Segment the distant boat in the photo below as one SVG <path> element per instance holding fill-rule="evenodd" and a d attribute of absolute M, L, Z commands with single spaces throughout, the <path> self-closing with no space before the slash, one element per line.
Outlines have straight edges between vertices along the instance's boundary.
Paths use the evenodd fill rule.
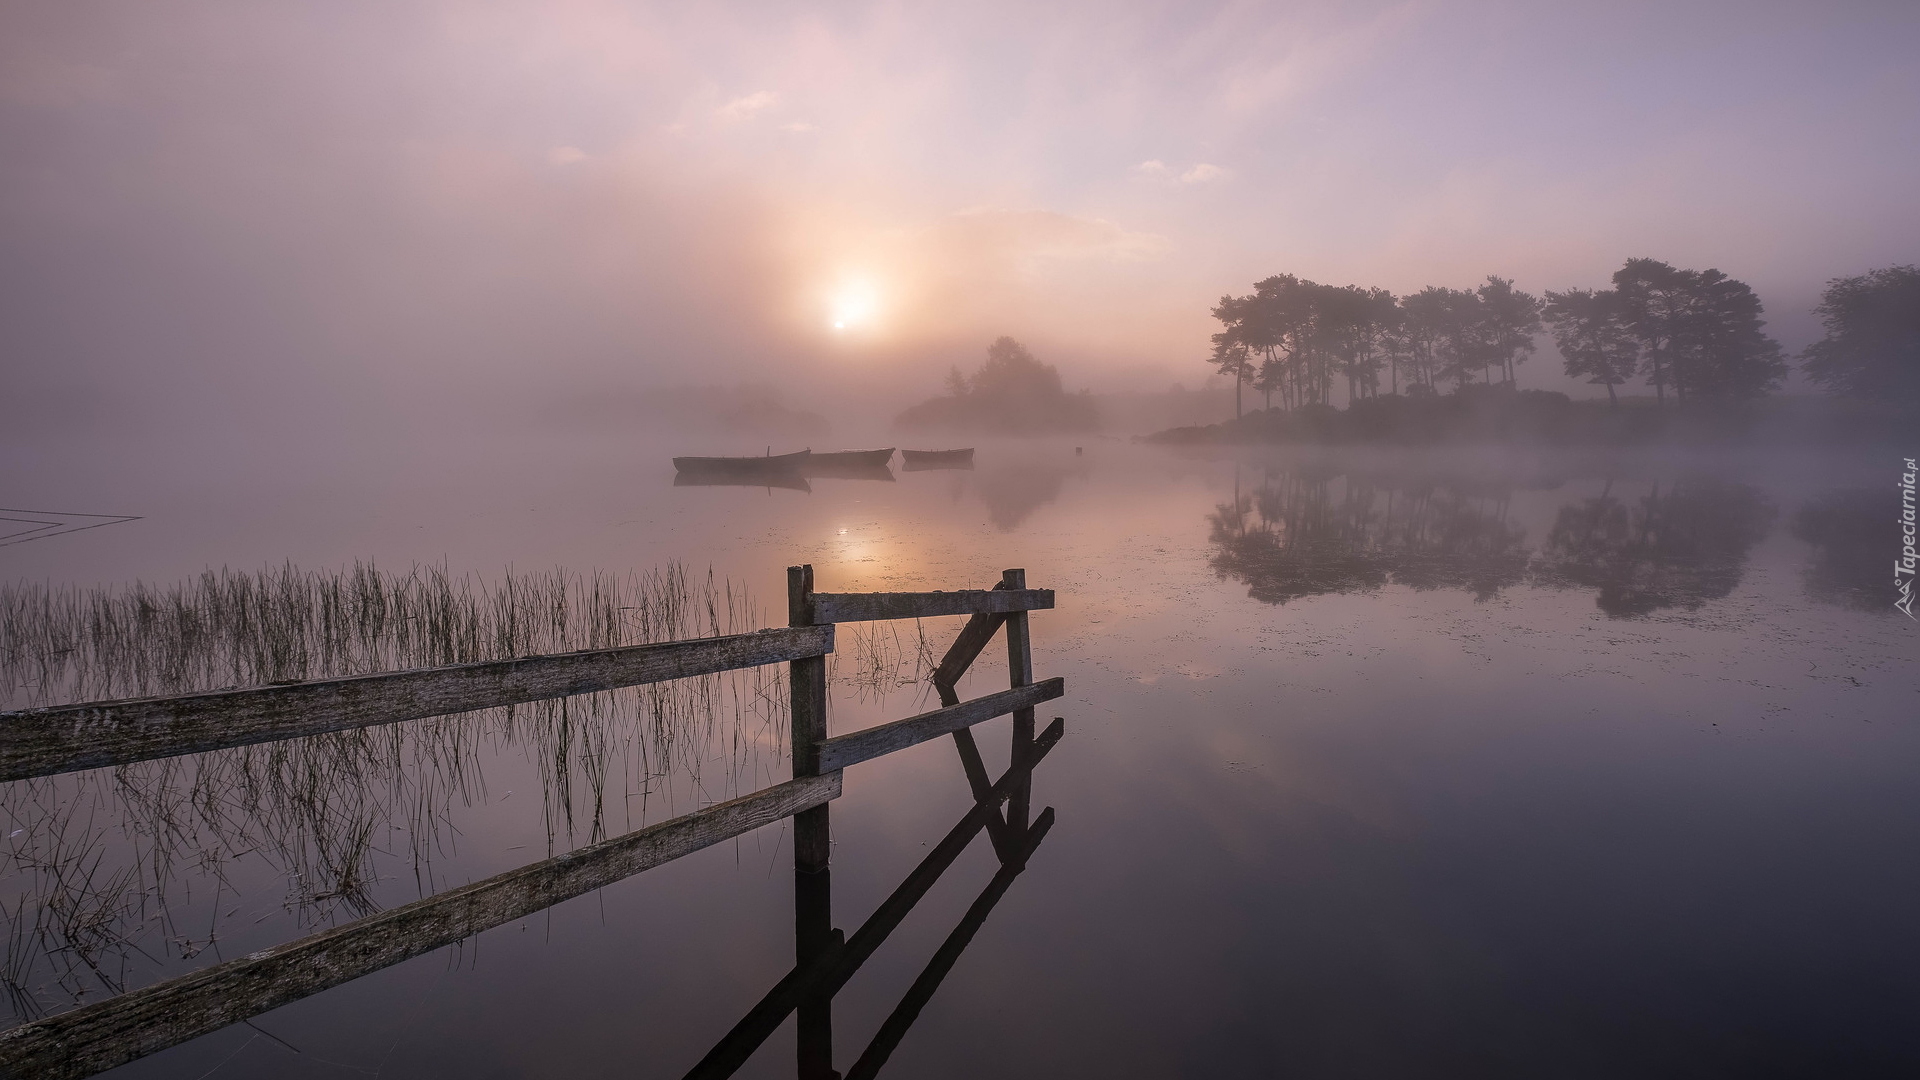
<path fill-rule="evenodd" d="M 889 464 L 894 453 L 894 448 L 862 450 L 845 450 L 829 452 L 815 452 L 811 454 L 809 465 L 884 467 Z"/>
<path fill-rule="evenodd" d="M 855 480 L 894 481 L 895 477 L 890 467 L 885 464 L 840 463 L 830 460 L 821 460 L 832 456 L 815 454 L 810 462 L 801 471 L 804 477 Z"/>
<path fill-rule="evenodd" d="M 974 447 L 956 449 L 940 450 L 902 450 L 904 468 L 909 471 L 936 469 L 967 469 L 972 468 Z"/>
<path fill-rule="evenodd" d="M 678 473 L 688 476 L 729 476 L 798 475 L 813 455 L 805 450 L 794 453 L 753 457 L 674 457 L 673 462 Z"/>

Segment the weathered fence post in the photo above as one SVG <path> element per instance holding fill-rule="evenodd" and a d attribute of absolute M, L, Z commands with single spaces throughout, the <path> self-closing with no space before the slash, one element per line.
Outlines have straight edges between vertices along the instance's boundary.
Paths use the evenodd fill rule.
<path fill-rule="evenodd" d="M 1008 614 L 1005 622 L 1011 686 L 1017 688 L 1032 685 L 1033 670 L 1027 611 L 1016 611 Z M 1027 766 L 1035 734 L 1035 710 L 1030 706 L 1014 711 L 1010 762 L 1014 769 L 1023 769 Z M 1030 779 L 1023 779 L 1009 800 L 1007 821 L 1011 835 L 1016 838 L 1023 836 L 1029 822 L 1031 787 Z M 1024 568 L 1014 568 L 1003 571 L 1002 584 L 1006 589 L 1021 590 L 1026 588 Z"/>
<path fill-rule="evenodd" d="M 835 945 L 832 927 L 830 872 L 830 819 L 826 805 L 794 815 L 795 917 L 796 966 L 803 971 L 819 963 Z M 790 660 L 791 757 L 794 778 L 820 774 L 821 748 L 827 737 L 826 658 L 821 656 Z M 797 1073 L 801 1080 L 821 1080 L 837 1076 L 832 1067 L 831 996 L 800 1001 L 797 1010 Z M 789 626 L 814 626 L 813 573 L 810 564 L 788 568 Z"/>
<path fill-rule="evenodd" d="M 790 670 L 792 776 L 796 778 L 820 774 L 820 748 L 827 738 L 826 658 L 822 655 L 789 660 Z M 795 869 L 810 872 L 826 869 L 830 859 L 829 817 L 825 805 L 799 814 L 794 817 Z M 789 626 L 814 626 L 812 566 L 805 565 L 788 568 Z"/>

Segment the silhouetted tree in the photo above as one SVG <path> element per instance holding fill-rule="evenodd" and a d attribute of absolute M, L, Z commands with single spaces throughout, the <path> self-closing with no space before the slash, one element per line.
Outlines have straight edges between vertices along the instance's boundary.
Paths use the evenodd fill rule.
<path fill-rule="evenodd" d="M 1231 376 L 1234 382 L 1235 419 L 1242 417 L 1242 386 L 1250 377 L 1253 369 L 1250 351 L 1244 343 L 1234 340 L 1230 332 L 1213 334 L 1214 346 L 1211 362 L 1219 373 Z"/>
<path fill-rule="evenodd" d="M 1227 294 L 1210 313 L 1223 324 L 1223 331 L 1212 335 L 1213 351 L 1210 360 L 1221 373 L 1233 376 L 1235 380 L 1236 420 L 1241 416 L 1241 389 L 1244 382 L 1251 381 L 1255 373 L 1253 360 L 1257 330 L 1253 324 L 1254 297 L 1234 297 Z"/>
<path fill-rule="evenodd" d="M 1381 347 L 1389 362 L 1390 378 L 1390 393 L 1397 395 L 1402 392 L 1401 371 L 1405 370 L 1409 376 L 1408 389 L 1419 384 L 1422 357 L 1430 351 L 1430 342 L 1425 338 L 1424 330 L 1408 311 L 1403 300 L 1394 304 L 1390 320 L 1385 321 L 1381 341 Z"/>
<path fill-rule="evenodd" d="M 1487 326 L 1479 295 L 1469 291 L 1430 286 L 1402 300 L 1402 307 L 1428 349 L 1427 386 L 1432 387 L 1436 379 L 1452 379 L 1458 387 L 1471 383 L 1474 369 L 1483 369 L 1491 363 L 1492 355 L 1486 335 Z"/>
<path fill-rule="evenodd" d="M 1615 386 L 1627 381 L 1634 373 L 1640 361 L 1640 345 L 1623 320 L 1623 305 L 1615 291 L 1571 290 L 1563 293 L 1547 292 L 1544 312 L 1564 361 L 1567 375 L 1607 387 L 1610 407 L 1618 407 Z"/>
<path fill-rule="evenodd" d="M 1363 364 L 1370 396 L 1377 395 L 1379 370 L 1388 363 L 1394 366 L 1391 392 L 1398 393 L 1398 366 L 1399 354 L 1396 347 L 1396 334 L 1404 319 L 1396 297 L 1386 289 L 1376 287 L 1367 290 L 1367 319 L 1365 333 L 1365 357 Z"/>
<path fill-rule="evenodd" d="M 1657 260 L 1640 258 L 1630 260 L 1611 277 L 1620 306 L 1620 319 L 1640 344 L 1647 381 L 1655 387 L 1657 400 L 1664 405 L 1666 389 L 1670 382 L 1671 354 L 1688 306 L 1685 273 Z"/>
<path fill-rule="evenodd" d="M 1789 368 L 1778 343 L 1763 333 L 1762 304 L 1750 287 L 1715 270 L 1691 272 L 1695 304 L 1682 325 L 1673 358 L 1675 383 L 1681 401 L 1691 397 L 1705 400 L 1734 401 L 1762 397 L 1782 383 Z"/>
<path fill-rule="evenodd" d="M 1313 292 L 1318 287 L 1291 274 L 1281 274 L 1255 283 L 1251 324 L 1254 328 L 1252 345 L 1265 355 L 1255 386 L 1263 391 L 1266 409 L 1272 408 L 1272 394 L 1280 391 L 1284 407 L 1298 405 L 1302 369 L 1306 363 L 1315 327 Z"/>
<path fill-rule="evenodd" d="M 1873 271 L 1861 276 L 1832 279 L 1814 312 L 1821 318 L 1827 336 L 1803 352 L 1804 367 L 1812 381 L 1833 393 L 1910 402 L 1920 401 L 1920 269 L 1908 264 Z"/>
<path fill-rule="evenodd" d="M 1762 305 L 1749 287 L 1717 270 L 1683 271 L 1654 259 L 1630 259 L 1613 277 L 1623 323 L 1641 345 L 1646 375 L 1662 404 L 1669 385 L 1683 404 L 1690 395 L 1711 400 L 1735 400 L 1761 396 L 1777 386 L 1787 372 L 1778 344 L 1763 334 Z"/>
<path fill-rule="evenodd" d="M 1377 389 L 1377 375 L 1380 364 L 1378 346 L 1381 330 L 1379 297 L 1384 294 L 1391 305 L 1391 295 L 1377 289 L 1371 291 L 1351 285 L 1343 287 L 1319 286 L 1314 297 L 1316 312 L 1316 345 L 1326 361 L 1321 376 L 1319 401 L 1328 403 L 1332 375 L 1337 374 L 1344 378 L 1349 403 L 1370 389 Z"/>
<path fill-rule="evenodd" d="M 1515 366 L 1535 351 L 1535 338 L 1541 329 L 1541 301 L 1530 294 L 1514 289 L 1512 280 L 1490 275 L 1485 283 L 1476 290 L 1479 314 L 1482 324 L 1479 335 L 1486 359 L 1501 365 L 1504 382 L 1510 385 L 1515 382 Z"/>

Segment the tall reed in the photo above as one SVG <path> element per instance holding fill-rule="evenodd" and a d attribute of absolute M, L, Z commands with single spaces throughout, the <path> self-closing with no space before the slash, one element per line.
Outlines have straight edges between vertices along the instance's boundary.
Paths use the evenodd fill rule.
<path fill-rule="evenodd" d="M 514 752 L 537 772 L 548 853 L 557 853 L 647 820 L 760 787 L 783 774 L 787 701 L 779 668 L 770 667 L 0 785 L 0 911 L 6 946 L 0 986 L 17 1020 L 165 977 L 212 945 L 273 917 L 305 929 L 367 914 L 386 903 L 443 890 L 472 871 L 448 862 L 461 852 L 460 813 L 490 798 L 482 765 Z M 0 678 L 10 707 L 170 693 L 742 632 L 761 624 L 746 590 L 677 565 L 628 576 L 555 570 L 485 579 L 426 565 L 395 574 L 358 562 L 347 570 L 209 571 L 179 584 L 87 588 L 30 583 L 0 586 Z M 280 881 L 283 895 L 262 905 L 261 882 Z"/>
<path fill-rule="evenodd" d="M 393 574 L 359 561 L 347 570 L 303 570 L 290 565 L 257 571 L 209 570 L 183 583 L 88 587 L 29 582 L 0 585 L 0 703 L 11 707 L 261 684 L 279 681 L 486 660 L 704 636 L 755 628 L 758 618 L 744 592 L 708 573 L 703 581 L 676 564 L 641 574 L 576 573 L 565 569 L 504 574 L 496 583 L 429 564 Z"/>

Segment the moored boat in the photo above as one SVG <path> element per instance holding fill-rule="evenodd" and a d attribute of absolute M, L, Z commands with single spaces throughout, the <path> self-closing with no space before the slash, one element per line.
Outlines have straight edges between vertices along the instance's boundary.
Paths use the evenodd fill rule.
<path fill-rule="evenodd" d="M 794 474 L 802 470 L 812 456 L 810 450 L 793 453 L 752 457 L 706 457 L 684 456 L 672 459 L 678 473 L 694 475 L 727 475 Z"/>
<path fill-rule="evenodd" d="M 812 452 L 809 465 L 846 466 L 883 467 L 889 464 L 895 451 L 892 447 L 881 449 L 847 450 L 824 452 Z"/>
<path fill-rule="evenodd" d="M 964 469 L 972 467 L 974 448 L 938 450 L 902 450 L 904 468 L 910 471 L 929 469 Z"/>

